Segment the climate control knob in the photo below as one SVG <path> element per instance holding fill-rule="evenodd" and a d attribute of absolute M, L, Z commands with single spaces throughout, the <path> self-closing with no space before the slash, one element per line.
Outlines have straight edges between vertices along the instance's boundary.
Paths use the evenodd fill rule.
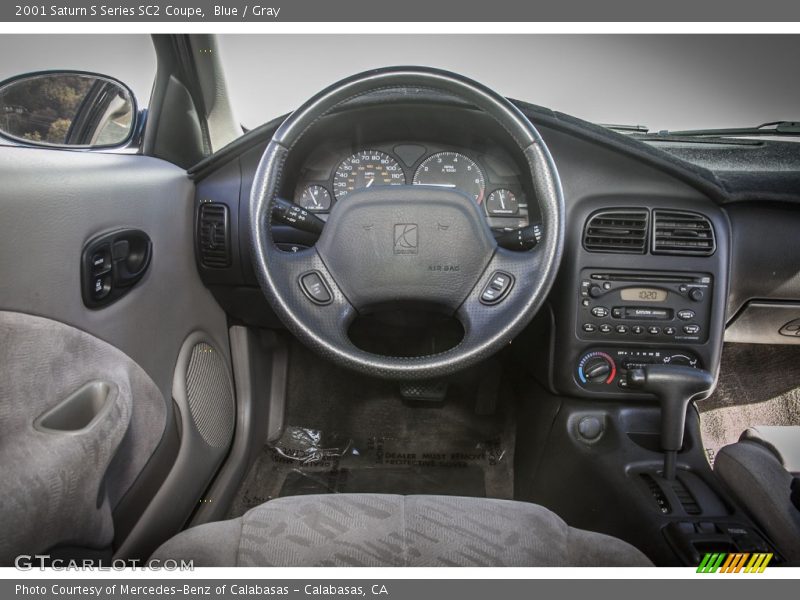
<path fill-rule="evenodd" d="M 595 351 L 585 354 L 578 363 L 578 374 L 579 378 L 582 383 L 609 384 L 613 381 L 616 375 L 616 365 L 612 357 L 604 352 Z"/>

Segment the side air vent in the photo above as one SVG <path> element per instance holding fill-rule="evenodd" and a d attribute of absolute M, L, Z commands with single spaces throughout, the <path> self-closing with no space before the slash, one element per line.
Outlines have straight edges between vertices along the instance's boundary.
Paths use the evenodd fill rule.
<path fill-rule="evenodd" d="M 648 216 L 647 210 L 630 210 L 620 209 L 597 212 L 588 219 L 584 231 L 584 246 L 587 251 L 595 252 L 644 254 L 647 246 Z"/>
<path fill-rule="evenodd" d="M 231 262 L 230 249 L 230 231 L 228 209 L 226 205 L 218 203 L 205 203 L 200 206 L 198 225 L 198 237 L 201 262 L 203 266 L 211 268 L 224 268 L 230 266 Z"/>
<path fill-rule="evenodd" d="M 653 254 L 692 255 L 705 256 L 711 255 L 716 251 L 714 231 L 709 219 L 702 215 L 696 213 L 661 210 L 653 210 L 653 225 L 652 250 Z"/>

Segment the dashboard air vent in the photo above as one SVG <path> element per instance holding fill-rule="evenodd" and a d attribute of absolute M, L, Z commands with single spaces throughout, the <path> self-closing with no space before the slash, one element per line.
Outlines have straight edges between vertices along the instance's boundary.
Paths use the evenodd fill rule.
<path fill-rule="evenodd" d="M 647 210 L 633 210 L 619 209 L 598 212 L 592 215 L 587 222 L 584 231 L 584 246 L 587 251 L 594 252 L 625 253 L 644 254 L 647 248 L 648 214 Z"/>
<path fill-rule="evenodd" d="M 653 235 L 652 250 L 653 254 L 694 255 L 707 256 L 715 253 L 715 242 L 714 231 L 709 219 L 702 215 L 696 213 L 661 210 L 653 210 Z"/>
<path fill-rule="evenodd" d="M 211 268 L 225 268 L 231 265 L 230 246 L 230 233 L 228 207 L 220 203 L 205 203 L 200 206 L 198 225 L 198 234 L 201 265 Z"/>

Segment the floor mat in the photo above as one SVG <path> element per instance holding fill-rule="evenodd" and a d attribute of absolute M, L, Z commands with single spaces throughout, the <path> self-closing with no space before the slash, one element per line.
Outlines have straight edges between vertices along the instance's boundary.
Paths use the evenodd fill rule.
<path fill-rule="evenodd" d="M 477 414 L 475 396 L 482 374 L 480 368 L 462 381 L 451 383 L 445 403 L 438 405 L 410 405 L 402 401 L 397 384 L 363 377 L 322 361 L 299 345 L 292 345 L 287 397 L 287 426 L 281 440 L 263 448 L 240 488 L 229 512 L 229 518 L 238 517 L 251 508 L 276 497 L 323 493 L 372 493 L 457 495 L 513 499 L 513 468 L 514 428 L 510 391 L 505 391 L 496 408 L 488 414 Z"/>
<path fill-rule="evenodd" d="M 800 346 L 777 346 L 750 344 L 725 344 L 723 354 L 718 386 L 711 397 L 698 403 L 703 441 L 707 457 L 712 466 L 717 452 L 724 446 L 736 442 L 743 431 L 750 427 L 758 425 L 800 425 Z"/>

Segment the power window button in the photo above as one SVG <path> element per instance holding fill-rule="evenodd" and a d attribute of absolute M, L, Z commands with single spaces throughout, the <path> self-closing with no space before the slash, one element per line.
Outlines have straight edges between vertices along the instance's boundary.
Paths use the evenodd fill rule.
<path fill-rule="evenodd" d="M 108 272 L 111 267 L 111 254 L 109 248 L 105 247 L 93 253 L 90 258 L 91 273 L 96 276 Z"/>
<path fill-rule="evenodd" d="M 309 299 L 316 304 L 323 305 L 329 304 L 332 300 L 332 295 L 324 279 L 318 272 L 313 271 L 303 274 L 300 278 L 300 287 Z"/>
<path fill-rule="evenodd" d="M 106 274 L 93 277 L 92 282 L 92 288 L 91 290 L 92 298 L 97 301 L 104 299 L 110 294 L 112 287 L 111 274 Z"/>

